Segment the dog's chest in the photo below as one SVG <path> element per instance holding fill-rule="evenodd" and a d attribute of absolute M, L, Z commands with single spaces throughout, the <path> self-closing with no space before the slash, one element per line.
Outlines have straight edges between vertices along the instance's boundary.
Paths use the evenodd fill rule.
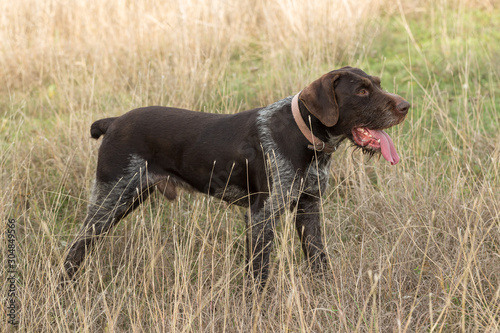
<path fill-rule="evenodd" d="M 304 187 L 303 191 L 311 194 L 320 196 L 326 189 L 328 185 L 329 171 L 331 164 L 331 160 L 330 155 L 325 155 L 319 157 L 315 159 L 310 163 L 306 172 L 304 176 Z"/>

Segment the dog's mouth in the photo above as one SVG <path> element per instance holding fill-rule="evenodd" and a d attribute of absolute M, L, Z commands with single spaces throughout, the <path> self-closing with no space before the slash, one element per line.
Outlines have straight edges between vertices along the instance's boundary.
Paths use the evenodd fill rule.
<path fill-rule="evenodd" d="M 380 151 L 383 157 L 389 162 L 393 165 L 397 164 L 400 159 L 396 151 L 395 147 L 391 138 L 385 131 L 381 130 L 377 130 L 369 129 L 365 127 L 356 127 L 352 129 L 352 134 L 354 143 L 367 152 L 371 153 Z"/>

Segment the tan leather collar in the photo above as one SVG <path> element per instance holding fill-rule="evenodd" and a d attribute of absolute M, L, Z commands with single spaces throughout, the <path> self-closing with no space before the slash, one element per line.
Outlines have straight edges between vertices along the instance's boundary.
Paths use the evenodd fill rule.
<path fill-rule="evenodd" d="M 298 101 L 300 92 L 294 96 L 292 100 L 291 107 L 293 116 L 296 123 L 300 130 L 304 136 L 312 145 L 308 145 L 308 148 L 319 152 L 332 153 L 337 150 L 337 145 L 333 145 L 325 142 L 315 136 L 310 129 L 306 124 L 301 116 Z"/>

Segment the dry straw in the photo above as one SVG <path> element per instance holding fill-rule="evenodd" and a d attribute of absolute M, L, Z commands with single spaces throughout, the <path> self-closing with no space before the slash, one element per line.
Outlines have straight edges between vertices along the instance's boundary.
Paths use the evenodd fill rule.
<path fill-rule="evenodd" d="M 278 332 L 457 332 L 495 332 L 500 330 L 500 224 L 499 134 L 488 129 L 499 128 L 496 99 L 499 66 L 491 46 L 470 48 L 469 12 L 494 13 L 494 8 L 486 1 L 395 2 L 378 0 L 310 1 L 233 1 L 19 0 L 0 2 L 0 171 L 1 175 L 0 216 L 16 219 L 18 276 L 17 305 L 20 331 L 45 331 Z M 58 289 L 60 266 L 66 246 L 82 222 L 95 167 L 98 143 L 89 139 L 89 124 L 99 118 L 119 115 L 134 107 L 157 104 L 228 113 L 267 104 L 293 94 L 326 71 L 347 64 L 366 66 L 373 58 L 385 61 L 373 41 L 389 41 L 394 33 L 404 31 L 408 52 L 385 64 L 397 78 L 385 73 L 383 65 L 377 67 L 384 83 L 408 98 L 414 106 L 405 124 L 390 131 L 403 159 L 397 167 L 386 166 L 382 160 L 367 160 L 347 147 L 334 154 L 330 186 L 323 200 L 322 222 L 329 254 L 330 273 L 323 277 L 311 276 L 306 269 L 291 214 L 282 217 L 276 238 L 272 273 L 267 291 L 260 296 L 244 276 L 244 211 L 200 195 L 184 194 L 172 204 L 155 196 L 111 232 L 86 263 L 73 288 Z M 427 22 L 433 37 L 430 44 L 422 46 L 414 22 Z M 447 58 L 435 66 L 427 56 L 429 50 L 438 50 Z M 442 75 L 453 75 L 455 86 L 443 88 L 436 69 Z M 8 322 L 2 302 L 0 321 Z M 1 286 L 2 301 L 8 290 L 7 282 Z M 8 254 L 0 245 L 2 263 Z M 2 265 L 0 276 L 7 274 Z"/>

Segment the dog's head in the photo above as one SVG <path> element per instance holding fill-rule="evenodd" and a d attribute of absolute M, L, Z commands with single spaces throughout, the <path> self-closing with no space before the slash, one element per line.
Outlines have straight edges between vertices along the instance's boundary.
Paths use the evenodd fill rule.
<path fill-rule="evenodd" d="M 398 124 L 403 121 L 410 107 L 409 103 L 400 96 L 386 92 L 381 87 L 379 78 L 367 74 L 360 69 L 349 67 L 345 67 L 326 74 L 306 87 L 300 94 L 300 99 L 311 114 L 317 118 L 324 126 L 328 127 L 328 132 L 333 136 L 343 136 L 348 138 L 358 147 L 369 153 L 381 152 L 384 158 L 392 164 L 398 163 L 399 159 L 391 139 L 383 130 Z"/>

